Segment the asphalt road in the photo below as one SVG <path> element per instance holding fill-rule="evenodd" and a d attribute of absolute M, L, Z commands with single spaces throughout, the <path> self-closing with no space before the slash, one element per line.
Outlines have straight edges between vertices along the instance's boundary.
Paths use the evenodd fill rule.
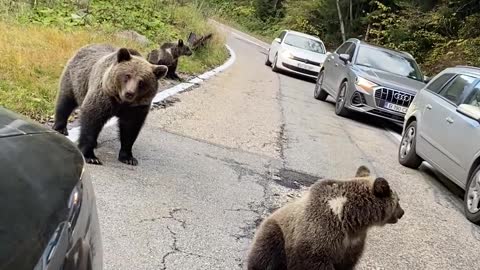
<path fill-rule="evenodd" d="M 385 129 L 386 123 L 369 117 L 342 118 L 335 115 L 333 102 L 320 102 L 313 98 L 313 84 L 300 78 L 274 73 L 264 65 L 265 49 L 240 37 L 251 38 L 239 33 L 233 34 L 227 29 L 227 42 L 237 55 L 237 61 L 230 69 L 192 91 L 178 95 L 172 99 L 169 107 L 152 111 L 134 147 L 134 152 L 140 163 L 138 167 L 130 167 L 116 161 L 119 145 L 116 128 L 108 128 L 102 132 L 97 154 L 104 162 L 104 166 L 88 166 L 94 179 L 103 236 L 105 269 L 241 269 L 255 228 L 265 215 L 294 197 L 319 178 L 351 177 L 359 165 L 368 165 L 377 175 L 385 177 L 398 192 L 406 214 L 398 224 L 373 229 L 368 235 L 367 248 L 358 269 L 480 269 L 479 245 L 480 229 L 463 218 L 461 191 L 424 165 L 419 172 L 405 168 L 397 163 L 398 139 Z"/>

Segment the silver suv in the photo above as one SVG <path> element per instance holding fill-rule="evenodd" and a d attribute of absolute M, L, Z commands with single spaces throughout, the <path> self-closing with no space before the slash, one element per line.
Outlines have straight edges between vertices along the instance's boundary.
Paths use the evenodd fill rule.
<path fill-rule="evenodd" d="M 465 215 L 471 221 L 480 225 L 480 77 L 480 69 L 471 67 L 460 67 L 449 68 L 436 75 L 429 84 L 417 94 L 407 112 L 405 119 L 403 134 L 398 156 L 400 164 L 412 168 L 418 168 L 424 159 L 427 162 L 458 185 L 466 190 L 464 200 Z"/>
<path fill-rule="evenodd" d="M 324 101 L 329 94 L 336 99 L 336 106 L 335 111 L 337 115 L 346 116 L 353 111 L 375 115 L 399 123 L 403 123 L 405 114 L 417 91 L 421 89 L 425 84 L 426 77 L 424 77 L 413 57 L 409 54 L 371 45 L 357 39 L 349 39 L 333 53 L 327 56 L 326 60 L 321 68 L 315 87 L 314 98 Z"/>

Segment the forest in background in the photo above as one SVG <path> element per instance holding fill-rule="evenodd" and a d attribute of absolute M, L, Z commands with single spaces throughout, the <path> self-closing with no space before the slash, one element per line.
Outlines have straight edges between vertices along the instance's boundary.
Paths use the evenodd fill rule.
<path fill-rule="evenodd" d="M 432 75 L 449 66 L 462 65 L 480 66 L 480 0 L 386 0 L 382 1 L 374 0 L 203 0 L 204 6 L 213 14 L 265 39 L 269 43 L 282 29 L 288 29 L 300 31 L 319 36 L 330 50 L 334 50 L 344 39 L 353 37 L 362 39 L 374 44 L 409 52 L 414 56 L 428 75 Z"/>

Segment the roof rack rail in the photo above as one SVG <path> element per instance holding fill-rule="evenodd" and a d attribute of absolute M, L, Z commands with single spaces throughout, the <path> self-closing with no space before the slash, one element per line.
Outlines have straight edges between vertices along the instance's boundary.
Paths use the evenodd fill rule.
<path fill-rule="evenodd" d="M 465 65 L 458 65 L 454 67 L 459 68 L 469 68 L 473 69 L 480 70 L 480 67 L 471 66 Z"/>

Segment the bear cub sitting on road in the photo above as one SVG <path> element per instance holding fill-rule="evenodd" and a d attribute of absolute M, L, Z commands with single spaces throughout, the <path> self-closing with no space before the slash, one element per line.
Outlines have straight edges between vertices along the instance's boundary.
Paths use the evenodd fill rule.
<path fill-rule="evenodd" d="M 177 44 L 173 43 L 164 43 L 158 50 L 154 50 L 147 55 L 147 59 L 150 63 L 160 65 L 165 65 L 168 67 L 168 71 L 166 77 L 167 78 L 176 80 L 180 80 L 180 77 L 176 73 L 177 66 L 178 64 L 178 60 L 180 56 L 191 56 L 192 52 L 190 48 L 186 45 L 184 43 L 182 39 L 180 39 Z"/>
<path fill-rule="evenodd" d="M 83 47 L 69 60 L 62 74 L 56 107 L 55 118 L 53 129 L 68 136 L 67 127 L 68 118 L 76 107 L 80 106 L 81 113 L 80 120 L 81 128 L 78 146 L 85 158 L 86 162 L 94 164 L 101 164 L 100 160 L 94 155 L 94 149 L 97 145 L 97 138 L 105 123 L 115 115 L 119 118 L 119 131 L 121 146 L 118 158 L 121 162 L 132 165 L 137 165 L 138 161 L 132 156 L 132 147 L 139 133 L 150 108 L 151 101 L 157 92 L 159 79 L 164 77 L 167 72 L 167 66 L 153 65 L 148 62 L 135 50 L 124 48 L 117 49 L 109 45 L 96 44 Z"/>
<path fill-rule="evenodd" d="M 387 181 L 382 178 L 373 179 L 368 168 L 362 166 L 357 169 L 356 178 L 347 181 L 323 180 L 316 182 L 304 196 L 298 200 L 288 204 L 276 211 L 261 224 L 256 234 L 248 259 L 248 270 L 255 270 L 273 269 L 278 270 L 325 270 L 354 269 L 362 254 L 368 229 L 373 226 L 380 226 L 390 223 L 395 223 L 403 216 L 404 212 L 399 203 L 399 199 L 396 193 L 392 191 Z"/>

